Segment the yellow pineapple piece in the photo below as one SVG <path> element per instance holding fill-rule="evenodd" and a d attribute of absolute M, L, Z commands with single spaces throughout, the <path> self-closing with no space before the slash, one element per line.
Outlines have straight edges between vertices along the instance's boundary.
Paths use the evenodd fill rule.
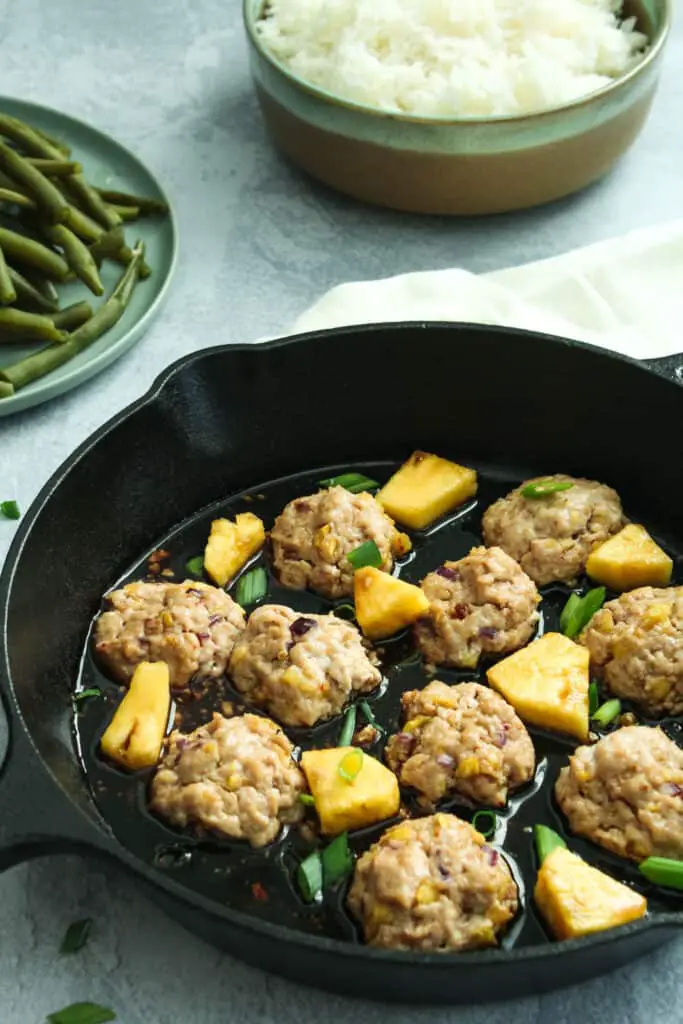
<path fill-rule="evenodd" d="M 400 801 L 398 782 L 395 775 L 379 761 L 354 747 L 338 748 L 304 751 L 301 762 L 315 805 L 323 833 L 335 836 L 347 830 L 362 828 L 391 817 L 398 812 Z M 346 773 L 350 778 L 344 776 L 344 765 L 348 766 Z M 338 769 L 343 761 L 342 772 Z"/>
<path fill-rule="evenodd" d="M 624 591 L 646 586 L 663 587 L 670 583 L 673 566 L 672 560 L 652 538 L 643 526 L 635 524 L 628 524 L 618 533 L 593 550 L 587 561 L 586 571 L 594 580 L 618 591 Z"/>
<path fill-rule="evenodd" d="M 387 513 L 400 523 L 414 529 L 422 529 L 475 495 L 477 491 L 477 475 L 475 470 L 457 464 L 432 454 L 416 451 L 390 479 L 379 492 L 376 497 Z"/>
<path fill-rule="evenodd" d="M 357 620 L 364 635 L 373 640 L 379 640 L 390 636 L 425 615 L 429 608 L 429 601 L 421 588 L 392 576 L 373 567 L 365 567 L 356 571 L 354 578 L 354 597 Z"/>
<path fill-rule="evenodd" d="M 128 769 L 135 770 L 151 767 L 157 764 L 168 723 L 171 698 L 169 668 L 165 662 L 142 662 L 137 666 L 130 683 L 129 688 L 101 739 L 101 749 L 106 756 Z"/>
<path fill-rule="evenodd" d="M 565 848 L 557 847 L 547 856 L 540 868 L 534 892 L 534 899 L 542 915 L 556 937 L 560 939 L 579 937 L 618 926 L 642 917 L 646 913 L 647 903 L 644 897 L 587 863 L 574 853 Z"/>
<path fill-rule="evenodd" d="M 488 682 L 516 709 L 522 719 L 537 726 L 570 734 L 581 740 L 587 739 L 589 722 L 589 651 L 559 633 L 548 633 L 537 640 L 494 665 L 487 672 Z"/>
<path fill-rule="evenodd" d="M 262 520 L 252 513 L 248 512 L 236 515 L 235 522 L 225 519 L 217 519 L 212 522 L 210 535 L 206 545 L 204 556 L 204 569 L 217 586 L 225 586 L 247 562 L 254 555 L 260 550 L 265 541 L 265 530 Z"/>

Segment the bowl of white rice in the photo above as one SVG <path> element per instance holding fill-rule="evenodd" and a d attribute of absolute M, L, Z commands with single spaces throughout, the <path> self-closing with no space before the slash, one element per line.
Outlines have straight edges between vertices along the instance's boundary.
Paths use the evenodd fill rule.
<path fill-rule="evenodd" d="M 641 132 L 654 96 L 673 0 L 243 0 L 253 78 L 265 120 L 277 146 L 300 167 L 329 186 L 361 200 L 411 212 L 470 215 L 509 211 L 548 202 L 577 191 L 604 175 Z"/>

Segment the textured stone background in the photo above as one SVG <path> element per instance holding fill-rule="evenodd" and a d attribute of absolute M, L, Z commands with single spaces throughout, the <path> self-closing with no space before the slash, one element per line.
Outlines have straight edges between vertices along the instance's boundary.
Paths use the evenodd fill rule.
<path fill-rule="evenodd" d="M 0 423 L 0 474 L 2 497 L 16 497 L 25 509 L 43 482 L 81 439 L 144 390 L 167 362 L 197 347 L 256 338 L 282 330 L 328 287 L 346 280 L 458 265 L 483 271 L 547 256 L 636 227 L 683 216 L 680 170 L 683 151 L 683 27 L 679 21 L 670 44 L 662 87 L 651 119 L 638 144 L 609 178 L 582 195 L 540 211 L 479 221 L 429 220 L 361 208 L 303 179 L 274 153 L 266 140 L 250 88 L 238 0 L 116 0 L 0 0 L 0 91 L 57 106 L 110 132 L 139 154 L 164 181 L 177 208 L 183 250 L 171 299 L 143 341 L 104 374 L 58 401 Z M 465 1020 L 471 1024 L 626 1024 L 649 1021 L 666 1024 L 679 1020 L 681 941 L 631 968 L 576 989 L 503 1007 L 419 1012 L 357 1003 L 296 988 L 252 970 L 194 940 L 165 918 L 115 870 L 72 859 L 56 858 L 13 869 L 0 878 L 0 1021 L 4 1024 L 41 1024 L 46 1013 L 74 1000 L 93 999 L 115 1007 L 122 1024 L 308 1022 L 328 1015 L 339 1024 L 353 1024 L 361 1011 L 368 1024 L 391 1018 L 395 1024 Z M 54 953 L 67 922 L 86 914 L 97 919 L 96 933 L 80 956 L 62 960 Z M 0 558 L 4 557 L 14 526 L 0 522 Z"/>

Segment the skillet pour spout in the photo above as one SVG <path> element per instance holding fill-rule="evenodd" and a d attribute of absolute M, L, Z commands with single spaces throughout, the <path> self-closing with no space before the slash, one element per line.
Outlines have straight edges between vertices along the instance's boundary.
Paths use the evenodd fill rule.
<path fill-rule="evenodd" d="M 190 930 L 250 963 L 303 983 L 353 995 L 418 1004 L 450 1004 L 514 998 L 577 982 L 631 961 L 676 934 L 683 921 L 683 912 L 658 905 L 643 920 L 586 939 L 518 946 L 504 940 L 501 948 L 453 955 L 376 951 L 354 941 L 283 925 L 271 916 L 267 903 L 236 909 L 228 880 L 220 900 L 188 887 L 181 872 L 165 871 L 125 844 L 94 801 L 74 737 L 72 696 L 88 629 L 106 591 L 163 538 L 202 509 L 268 481 L 330 468 L 401 461 L 417 447 L 486 468 L 491 479 L 519 478 L 560 471 L 610 482 L 634 517 L 646 517 L 673 550 L 683 554 L 683 534 L 678 511 L 683 501 L 683 472 L 644 425 L 656 421 L 658 436 L 679 437 L 683 418 L 682 357 L 645 364 L 581 344 L 524 331 L 467 324 L 409 323 L 345 328 L 255 345 L 229 346 L 201 351 L 174 363 L 141 398 L 83 443 L 47 483 L 20 524 L 0 579 L 0 692 L 9 722 L 10 741 L 0 776 L 0 870 L 38 854 L 68 850 L 110 857 L 138 878 L 150 896 Z M 535 869 L 532 855 L 517 867 L 526 880 L 526 912 L 534 914 L 528 889 Z"/>

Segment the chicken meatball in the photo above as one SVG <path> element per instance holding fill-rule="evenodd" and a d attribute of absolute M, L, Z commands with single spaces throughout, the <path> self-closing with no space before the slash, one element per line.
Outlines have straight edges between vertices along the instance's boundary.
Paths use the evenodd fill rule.
<path fill-rule="evenodd" d="M 514 710 L 500 695 L 479 683 L 463 683 L 451 686 L 434 680 L 424 690 L 405 692 L 402 697 L 402 707 L 406 720 L 402 731 L 390 738 L 386 750 L 386 760 L 401 784 L 417 790 L 426 806 L 432 806 L 446 796 L 459 795 L 474 803 L 503 807 L 506 803 L 509 791 L 517 789 L 532 778 L 535 765 L 534 748 L 526 729 Z"/>
<path fill-rule="evenodd" d="M 332 615 L 301 615 L 286 606 L 264 605 L 251 614 L 246 629 L 235 645 L 228 669 L 235 686 L 252 704 L 264 709 L 281 723 L 290 726 L 311 726 L 340 712 L 349 698 L 359 692 L 368 692 L 380 684 L 381 675 L 355 626 Z"/>
<path fill-rule="evenodd" d="M 619 697 L 632 700 L 648 715 L 657 716 L 664 714 L 680 715 L 683 711 L 683 587 L 660 588 L 644 587 L 624 594 L 605 605 L 592 619 L 580 638 L 590 652 L 592 671 Z"/>
<path fill-rule="evenodd" d="M 336 486 L 306 497 L 299 498 L 289 503 L 275 522 L 271 534 L 274 567 L 283 586 L 295 589 L 309 588 L 330 599 L 334 599 L 353 593 L 353 567 L 346 557 L 364 542 L 375 541 L 382 558 L 381 569 L 392 570 L 394 556 L 404 553 L 410 548 L 407 538 L 396 530 L 393 521 L 369 493 L 354 494 L 342 487 Z"/>
<path fill-rule="evenodd" d="M 293 758 L 293 746 L 275 722 L 250 714 L 229 719 L 215 712 L 212 721 L 185 735 L 175 730 L 169 737 L 165 754 L 151 782 L 151 809 L 176 827 L 196 826 L 209 832 L 247 841 L 254 847 L 261 847 L 275 839 L 284 825 L 294 823 L 302 817 L 303 807 L 298 798 L 306 789 L 303 773 Z"/>
<path fill-rule="evenodd" d="M 389 829 L 358 861 L 348 898 L 348 907 L 362 925 L 365 939 L 370 945 L 395 949 L 433 951 L 455 951 L 495 945 L 499 934 L 515 914 L 518 906 L 517 889 L 507 863 L 472 826 L 452 815 L 437 814 L 401 823 Z"/>
<path fill-rule="evenodd" d="M 477 547 L 458 562 L 447 562 L 423 580 L 421 586 L 430 602 L 429 613 L 415 625 L 416 639 L 427 663 L 464 668 L 475 668 L 483 652 L 498 654 L 511 652 L 523 646 L 534 633 L 539 617 L 537 609 L 540 597 L 534 583 L 515 561 L 499 547 Z"/>
<path fill-rule="evenodd" d="M 499 546 L 520 563 L 525 572 L 540 586 L 556 580 L 571 583 L 585 570 L 586 562 L 593 548 L 619 531 L 625 523 L 619 496 L 613 489 L 599 482 L 559 474 L 526 481 L 518 488 L 489 507 L 484 514 L 482 524 L 485 543 Z M 540 480 L 571 484 L 570 488 L 538 498 L 526 498 L 522 492 L 525 487 Z"/>
<path fill-rule="evenodd" d="M 555 789 L 556 797 L 572 831 L 591 840 L 619 856 L 639 861 L 653 855 L 679 859 L 683 858 L 683 751 L 658 728 L 643 726 L 629 726 L 610 733 L 594 745 L 578 747 L 558 776 Z"/>
<path fill-rule="evenodd" d="M 95 650 L 111 674 L 122 683 L 128 682 L 138 664 L 143 661 L 165 661 L 169 668 L 171 685 L 176 695 L 189 689 L 192 678 L 216 678 L 224 675 L 236 638 L 245 626 L 244 611 L 222 590 L 194 580 L 181 583 L 159 582 L 133 582 L 106 595 L 107 609 L 98 618 L 95 628 Z"/>

